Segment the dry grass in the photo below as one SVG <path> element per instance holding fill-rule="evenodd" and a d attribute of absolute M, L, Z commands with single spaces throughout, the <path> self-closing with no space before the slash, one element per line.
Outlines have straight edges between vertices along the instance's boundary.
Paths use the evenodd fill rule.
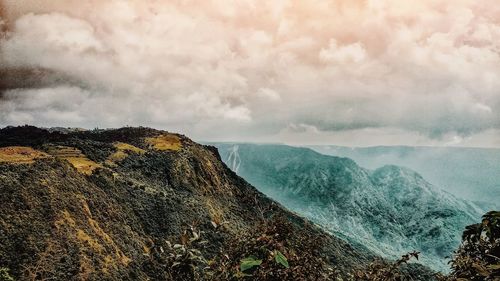
<path fill-rule="evenodd" d="M 83 209 L 85 214 L 88 218 L 88 223 L 96 236 L 102 241 L 113 249 L 113 251 L 116 256 L 116 260 L 124 266 L 128 266 L 131 261 L 131 259 L 126 256 L 119 248 L 113 240 L 110 235 L 105 232 L 100 226 L 98 222 L 93 218 L 89 207 L 86 201 L 82 197 L 81 201 Z"/>
<path fill-rule="evenodd" d="M 214 227 L 218 228 L 219 227 L 224 223 L 225 223 L 224 215 L 224 211 L 225 207 L 221 206 L 220 205 L 216 203 L 216 201 L 212 199 L 208 199 L 206 202 L 206 209 L 211 218 L 211 223 L 212 223 Z"/>
<path fill-rule="evenodd" d="M 127 267 L 132 260 L 124 254 L 117 244 L 113 241 L 112 237 L 101 227 L 99 222 L 93 218 L 92 213 L 83 195 L 80 199 L 82 211 L 80 211 L 84 216 L 83 220 L 74 218 L 67 210 L 61 212 L 59 219 L 54 222 L 57 231 L 63 233 L 67 233 L 69 239 L 77 243 L 80 249 L 80 256 L 82 260 L 81 268 L 85 268 L 90 272 L 100 271 L 107 274 L 111 270 L 115 270 L 119 267 Z"/>
<path fill-rule="evenodd" d="M 146 152 L 146 151 L 133 145 L 121 142 L 115 142 L 113 145 L 117 150 L 122 151 L 131 152 L 139 154 L 145 154 Z"/>
<path fill-rule="evenodd" d="M 142 154 L 141 155 L 146 153 L 146 151 L 140 148 L 133 146 L 133 145 L 121 142 L 116 142 L 113 144 L 116 149 L 116 152 L 109 156 L 107 160 L 106 161 L 107 164 L 111 166 L 115 166 L 115 163 L 118 162 L 122 161 L 128 157 L 130 153 L 140 154 Z"/>
<path fill-rule="evenodd" d="M 108 157 L 106 162 L 107 164 L 111 164 L 113 166 L 114 163 L 123 161 L 125 159 L 129 156 L 128 155 L 126 152 L 120 151 L 116 151 L 116 152 L 112 154 Z"/>
<path fill-rule="evenodd" d="M 76 222 L 72 217 L 70 213 L 66 210 L 62 212 L 61 217 L 59 220 L 55 221 L 55 226 L 58 230 L 59 229 L 64 226 L 67 225 L 73 228 L 76 227 Z"/>
<path fill-rule="evenodd" d="M 155 137 L 147 138 L 146 137 L 145 141 L 150 147 L 156 150 L 165 151 L 177 151 L 181 149 L 182 148 L 182 144 L 180 139 L 178 136 L 170 134 L 163 134 Z"/>
<path fill-rule="evenodd" d="M 83 230 L 82 229 L 78 229 L 76 233 L 76 238 L 83 243 L 85 243 L 89 246 L 92 251 L 96 253 L 100 253 L 104 251 L 104 247 L 96 240 L 94 239 Z"/>
<path fill-rule="evenodd" d="M 79 172 L 87 175 L 91 175 L 95 169 L 102 167 L 101 165 L 89 159 L 79 150 L 77 148 L 61 146 L 55 146 L 50 148 L 49 149 L 49 153 L 59 159 L 62 159 L 67 161 L 76 168 Z"/>
<path fill-rule="evenodd" d="M 76 168 L 79 172 L 87 175 L 91 175 L 95 169 L 96 169 L 102 166 L 101 165 L 85 157 L 70 157 L 66 158 L 63 158 L 66 160 Z"/>
<path fill-rule="evenodd" d="M 40 159 L 51 157 L 49 155 L 43 152 L 35 150 L 29 147 L 13 146 L 10 147 L 4 147 L 0 148 L 0 163 L 23 164 L 29 164 L 35 162 L 35 160 Z"/>

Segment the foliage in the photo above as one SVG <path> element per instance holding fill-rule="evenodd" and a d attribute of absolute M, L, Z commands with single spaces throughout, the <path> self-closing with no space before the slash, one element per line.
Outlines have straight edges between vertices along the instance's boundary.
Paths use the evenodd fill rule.
<path fill-rule="evenodd" d="M 418 260 L 419 252 L 411 252 L 404 255 L 398 260 L 392 263 L 387 261 L 378 259 L 373 262 L 364 270 L 355 271 L 350 280 L 365 281 L 400 281 L 405 280 L 404 274 L 400 271 L 400 267 L 404 264 L 406 264 L 413 258 Z"/>
<path fill-rule="evenodd" d="M 175 280 L 201 280 L 206 273 L 208 262 L 199 249 L 208 242 L 201 239 L 201 231 L 197 230 L 193 225 L 190 229 L 185 231 L 180 237 L 180 243 L 172 245 L 168 240 L 165 241 L 166 249 L 160 248 L 160 249 L 166 256 L 166 261 L 167 267 L 170 273 L 171 277 L 175 277 Z"/>
<path fill-rule="evenodd" d="M 14 279 L 9 273 L 9 269 L 7 268 L 1 267 L 0 270 L 0 281 L 14 281 Z"/>
<path fill-rule="evenodd" d="M 452 272 L 448 278 L 452 280 L 500 280 L 500 212 L 496 211 L 491 211 L 484 215 L 481 223 L 467 226 L 462 236 L 462 244 L 455 253 L 451 262 Z"/>
<path fill-rule="evenodd" d="M 249 280 L 334 280 L 335 271 L 329 267 L 325 259 L 320 253 L 321 247 L 325 244 L 322 239 L 313 239 L 286 218 L 282 217 L 274 217 L 270 219 L 263 219 L 260 224 L 255 227 L 254 231 L 238 237 L 234 237 L 227 245 L 225 252 L 215 259 L 212 268 L 214 274 L 211 280 L 236 280 L 240 279 Z"/>
<path fill-rule="evenodd" d="M 275 261 L 278 263 L 282 265 L 286 268 L 289 268 L 289 264 L 287 259 L 280 251 L 276 250 L 274 251 Z"/>
<path fill-rule="evenodd" d="M 252 257 L 245 258 L 241 260 L 240 265 L 240 270 L 243 272 L 253 268 L 262 264 L 262 260 L 260 259 L 256 259 L 255 257 L 251 256 Z"/>

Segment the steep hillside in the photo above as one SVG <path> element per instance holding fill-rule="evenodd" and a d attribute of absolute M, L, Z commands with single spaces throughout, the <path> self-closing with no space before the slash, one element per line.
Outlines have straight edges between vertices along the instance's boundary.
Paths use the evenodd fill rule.
<path fill-rule="evenodd" d="M 187 280 L 200 279 L 227 280 L 246 276 L 240 270 L 240 260 L 254 256 L 263 259 L 261 265 L 251 274 L 262 280 L 323 280 L 334 274 L 345 275 L 355 269 L 364 267 L 374 256 L 369 252 L 354 248 L 342 240 L 327 234 L 307 221 L 289 212 L 262 194 L 226 167 L 214 147 L 200 145 L 183 136 L 144 128 L 126 128 L 114 130 L 83 131 L 77 130 L 49 131 L 27 126 L 0 130 L 0 271 L 7 271 L 18 280 Z M 409 267 L 413 280 L 429 280 L 429 276 L 423 268 Z M 288 258 L 287 268 L 270 258 L 279 254 Z"/>
<path fill-rule="evenodd" d="M 374 169 L 386 165 L 393 165 L 404 166 L 416 171 L 433 184 L 453 194 L 470 200 L 479 201 L 481 205 L 489 206 L 490 209 L 500 208 L 500 149 L 486 148 L 436 147 L 422 147 L 388 146 L 355 148 L 334 146 L 311 146 L 311 148 L 323 154 L 341 157 L 349 157 L 365 168 Z"/>
<path fill-rule="evenodd" d="M 350 159 L 323 155 L 306 148 L 297 148 L 279 145 L 218 144 L 222 159 L 241 176 L 266 194 L 293 210 L 320 224 L 326 229 L 360 244 L 381 255 L 388 257 L 394 257 L 411 250 L 422 251 L 421 259 L 423 263 L 437 270 L 447 270 L 448 266 L 446 258 L 459 246 L 462 229 L 480 217 L 482 211 L 473 204 L 460 200 L 428 183 L 418 174 L 408 169 L 396 166 L 385 166 L 373 171 L 362 168 Z"/>

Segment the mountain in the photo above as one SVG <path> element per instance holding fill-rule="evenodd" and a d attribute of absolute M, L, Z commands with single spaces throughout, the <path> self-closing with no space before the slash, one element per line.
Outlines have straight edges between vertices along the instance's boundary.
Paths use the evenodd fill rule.
<path fill-rule="evenodd" d="M 382 146 L 374 147 L 362 147 L 356 148 L 325 145 L 321 146 L 309 146 L 314 150 L 327 155 L 352 158 L 360 165 L 370 169 L 374 169 L 386 165 L 393 165 L 404 166 L 416 171 L 433 184 L 459 197 L 473 200 L 490 209 L 500 208 L 500 149 L 486 148 L 435 147 Z"/>
<path fill-rule="evenodd" d="M 388 257 L 395 257 L 412 250 L 422 251 L 421 262 L 435 269 L 447 271 L 446 257 L 451 255 L 460 243 L 462 228 L 480 218 L 483 211 L 472 203 L 459 199 L 429 183 L 417 173 L 407 168 L 390 165 L 373 170 L 369 170 L 358 166 L 352 159 L 322 155 L 310 149 L 293 147 L 282 145 L 216 144 L 223 160 L 239 175 L 255 186 L 261 191 L 289 208 L 319 224 L 329 231 L 346 238 L 351 242 L 363 245 L 375 253 Z"/>
<path fill-rule="evenodd" d="M 376 256 L 368 250 L 353 246 L 287 210 L 258 191 L 229 169 L 221 160 L 216 148 L 198 144 L 181 135 L 145 128 L 126 128 L 110 130 L 47 130 L 26 126 L 0 129 L 0 277 L 12 276 L 19 280 L 231 280 L 246 276 L 240 270 L 240 261 L 250 258 L 261 258 L 261 263 L 251 274 L 260 280 L 328 280 L 332 275 L 345 276 L 355 270 L 364 268 Z M 431 271 L 419 265 L 411 265 L 402 270 L 414 280 L 429 280 Z M 273 257 L 282 256 L 279 263 Z"/>

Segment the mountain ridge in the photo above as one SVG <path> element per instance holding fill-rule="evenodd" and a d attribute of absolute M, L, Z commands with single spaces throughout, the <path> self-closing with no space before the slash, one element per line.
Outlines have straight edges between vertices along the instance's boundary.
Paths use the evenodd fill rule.
<path fill-rule="evenodd" d="M 211 260 L 208 271 L 215 275 L 215 280 L 233 280 L 241 259 L 256 253 L 241 246 L 251 241 L 264 241 L 247 236 L 253 234 L 272 233 L 272 237 L 289 237 L 271 244 L 288 257 L 290 269 L 275 268 L 281 280 L 321 280 L 336 271 L 343 276 L 368 264 L 376 256 L 367 250 L 354 247 L 343 240 L 326 233 L 320 228 L 271 200 L 229 169 L 222 161 L 216 148 L 195 143 L 185 136 L 147 128 L 127 128 L 107 130 L 51 132 L 32 126 L 0 128 L 0 268 L 8 268 L 13 276 L 21 280 L 50 278 L 56 280 L 191 280 L 201 277 L 188 266 L 185 272 L 179 272 L 171 258 L 169 244 L 182 243 L 186 248 L 200 237 L 209 242 L 191 250 Z M 428 280 L 433 273 L 420 265 L 409 265 L 405 270 L 415 280 Z M 254 273 L 266 276 L 266 268 L 277 267 L 272 263 L 266 262 Z M 285 224 L 272 224 L 281 217 L 285 219 Z M 211 280 L 206 277 L 198 280 Z"/>
<path fill-rule="evenodd" d="M 428 265 L 437 270 L 447 271 L 446 256 L 450 256 L 460 242 L 461 229 L 479 218 L 483 211 L 472 203 L 464 201 L 428 183 L 417 173 L 407 168 L 389 165 L 373 170 L 365 169 L 359 166 L 351 159 L 320 154 L 307 148 L 267 145 L 223 144 L 218 146 L 224 161 L 228 162 L 230 152 L 234 155 L 237 149 L 240 161 L 238 173 L 259 189 L 285 206 L 314 221 L 328 230 L 341 233 L 350 239 L 366 246 L 371 250 L 381 255 L 391 257 L 410 250 L 422 251 L 421 259 Z"/>
<path fill-rule="evenodd" d="M 423 147 L 401 146 L 355 147 L 348 147 L 327 145 L 319 146 L 306 146 L 324 154 L 342 157 L 348 157 L 354 160 L 362 166 L 371 169 L 375 169 L 384 165 L 390 164 L 407 167 L 417 171 L 428 181 L 460 197 L 475 201 L 484 201 L 497 209 L 500 196 L 498 190 L 500 179 L 498 172 L 500 168 L 500 148 L 478 148 L 466 147 L 462 148 L 452 147 Z"/>

